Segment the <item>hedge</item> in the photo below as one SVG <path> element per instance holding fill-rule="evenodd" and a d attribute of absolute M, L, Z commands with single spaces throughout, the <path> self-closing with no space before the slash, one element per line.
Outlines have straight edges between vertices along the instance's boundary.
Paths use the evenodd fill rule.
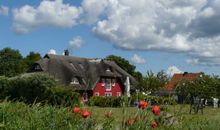
<path fill-rule="evenodd" d="M 80 95 L 69 88 L 62 86 L 58 83 L 52 78 L 47 75 L 41 74 L 32 74 L 34 75 L 19 77 L 8 78 L 6 77 L 0 77 L 0 99 L 4 100 L 5 98 L 10 97 L 7 99 L 15 101 L 21 101 L 26 103 L 31 104 L 35 102 L 47 103 L 53 105 L 65 105 L 78 104 L 79 102 Z"/>
<path fill-rule="evenodd" d="M 123 101 L 124 103 L 123 99 L 124 101 L 123 97 L 104 97 L 98 96 L 94 96 L 90 98 L 88 104 L 88 105 L 92 106 L 107 107 L 119 107 L 123 106 Z"/>
<path fill-rule="evenodd" d="M 151 103 L 151 105 L 156 104 L 167 104 L 172 105 L 177 104 L 175 100 L 171 97 L 157 96 L 151 96 L 140 94 L 136 94 L 132 95 L 131 99 L 131 103 L 133 103 L 141 100 L 145 100 Z"/>

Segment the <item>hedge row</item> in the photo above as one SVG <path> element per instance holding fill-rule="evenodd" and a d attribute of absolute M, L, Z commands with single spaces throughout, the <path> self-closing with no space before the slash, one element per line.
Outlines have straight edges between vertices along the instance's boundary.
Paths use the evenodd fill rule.
<path fill-rule="evenodd" d="M 141 94 L 133 94 L 131 100 L 132 98 L 131 103 L 133 103 L 141 100 L 145 100 L 151 103 L 151 105 L 156 104 L 167 104 L 172 105 L 177 104 L 175 100 L 171 97 L 157 96 L 149 96 Z"/>
<path fill-rule="evenodd" d="M 90 98 L 88 104 L 88 105 L 92 106 L 107 107 L 119 107 L 123 106 L 124 99 L 122 98 L 124 97 L 104 97 L 98 96 L 94 96 Z"/>
<path fill-rule="evenodd" d="M 0 99 L 3 100 L 7 98 L 10 100 L 16 100 L 31 104 L 35 102 L 48 103 L 48 104 L 57 105 L 67 105 L 78 104 L 80 95 L 79 94 L 74 92 L 68 88 L 64 86 L 60 86 L 54 79 L 46 75 L 43 75 L 35 74 L 30 76 L 16 77 L 10 78 L 4 77 L 0 77 Z"/>

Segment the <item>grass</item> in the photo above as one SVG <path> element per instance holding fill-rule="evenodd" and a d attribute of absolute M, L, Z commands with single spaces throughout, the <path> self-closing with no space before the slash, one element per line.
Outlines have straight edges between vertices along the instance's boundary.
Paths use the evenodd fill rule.
<path fill-rule="evenodd" d="M 83 109 L 86 109 L 91 112 L 91 117 L 87 119 L 83 119 L 80 114 L 75 114 L 71 112 L 71 108 L 59 107 L 53 107 L 48 105 L 42 106 L 40 104 L 28 105 L 18 102 L 2 102 L 0 105 L 0 130 L 79 130 L 96 129 L 100 128 L 104 125 L 105 129 L 130 129 L 141 129 L 150 129 L 150 122 L 155 118 L 153 114 L 146 109 L 142 110 L 134 107 L 116 108 L 110 108 L 88 107 L 83 107 Z M 205 130 L 209 129 L 212 130 L 216 130 L 220 129 L 220 109 L 214 109 L 210 107 L 206 107 L 204 110 L 204 114 L 189 114 L 189 105 L 174 105 L 164 107 L 165 111 L 175 116 L 178 120 L 178 124 L 170 126 L 162 125 L 159 126 L 158 129 L 175 129 L 177 130 L 181 129 L 186 130 Z M 140 117 L 137 123 L 133 125 L 129 126 L 123 126 L 129 117 L 135 117 L 135 115 L 139 115 Z M 112 118 L 105 118 L 105 112 L 109 111 L 113 112 L 112 113 Z"/>

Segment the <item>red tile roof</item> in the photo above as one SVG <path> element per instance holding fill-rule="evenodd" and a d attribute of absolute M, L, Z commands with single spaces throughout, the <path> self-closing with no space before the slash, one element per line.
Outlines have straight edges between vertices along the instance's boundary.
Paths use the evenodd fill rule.
<path fill-rule="evenodd" d="M 178 73 L 174 74 L 170 81 L 165 85 L 165 89 L 166 91 L 170 91 L 174 90 L 177 83 L 179 81 L 184 79 L 189 80 L 194 80 L 199 77 L 202 73 L 179 73 L 177 74 Z"/>

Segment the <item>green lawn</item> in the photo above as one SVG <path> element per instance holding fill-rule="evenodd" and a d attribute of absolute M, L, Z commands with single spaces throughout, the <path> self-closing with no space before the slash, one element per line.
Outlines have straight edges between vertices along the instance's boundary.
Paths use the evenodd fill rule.
<path fill-rule="evenodd" d="M 61 108 L 49 106 L 41 106 L 40 104 L 30 105 L 29 106 L 23 103 L 15 102 L 17 103 L 6 102 L 2 102 L 0 105 L 0 130 L 79 130 L 96 129 L 103 126 L 107 127 L 104 129 L 123 129 L 135 130 L 138 129 L 150 129 L 150 124 L 156 117 L 150 112 L 150 108 L 142 110 L 134 107 L 116 108 L 110 108 L 88 107 L 81 107 L 81 109 L 86 109 L 91 112 L 91 117 L 87 119 L 83 119 L 80 114 L 76 114 L 71 112 L 71 108 Z M 158 129 L 166 129 L 168 130 L 173 129 L 180 130 L 178 129 L 202 130 L 220 130 L 220 109 L 214 109 L 210 107 L 204 108 L 204 114 L 189 114 L 189 105 L 174 105 L 172 106 L 165 106 L 163 112 L 169 113 L 174 116 L 178 120 L 178 124 L 170 126 L 163 125 L 159 125 Z M 139 117 L 135 124 L 126 127 L 125 123 L 129 117 L 133 118 L 138 116 Z M 105 112 L 109 111 L 113 112 L 112 113 L 112 118 L 105 117 Z"/>

